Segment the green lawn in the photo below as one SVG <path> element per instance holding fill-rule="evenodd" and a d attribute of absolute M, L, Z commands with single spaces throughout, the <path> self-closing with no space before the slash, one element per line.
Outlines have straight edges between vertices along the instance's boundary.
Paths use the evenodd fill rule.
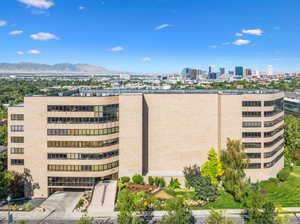
<path fill-rule="evenodd" d="M 296 167 L 290 175 L 287 181 L 285 182 L 280 182 L 278 183 L 270 181 L 265 181 L 261 183 L 262 191 L 265 195 L 267 199 L 275 203 L 275 205 L 280 205 L 284 207 L 296 207 L 300 206 L 300 167 Z"/>
<path fill-rule="evenodd" d="M 213 208 L 220 209 L 218 208 L 227 209 L 238 209 L 242 208 L 242 207 L 241 203 L 234 201 L 234 199 L 232 195 L 226 192 L 222 191 L 221 191 L 219 196 L 216 201 L 209 203 L 206 205 L 202 207 L 196 209 L 206 209 Z"/>

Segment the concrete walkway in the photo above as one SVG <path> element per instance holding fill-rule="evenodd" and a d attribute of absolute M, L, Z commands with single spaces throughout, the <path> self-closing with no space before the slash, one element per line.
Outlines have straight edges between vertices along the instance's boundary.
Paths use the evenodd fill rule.
<path fill-rule="evenodd" d="M 116 196 L 117 186 L 117 181 L 111 181 L 109 182 L 100 182 L 95 186 L 92 200 L 90 205 L 88 209 L 88 214 L 92 216 L 96 215 L 100 213 L 104 213 L 111 214 L 114 210 L 114 205 Z"/>

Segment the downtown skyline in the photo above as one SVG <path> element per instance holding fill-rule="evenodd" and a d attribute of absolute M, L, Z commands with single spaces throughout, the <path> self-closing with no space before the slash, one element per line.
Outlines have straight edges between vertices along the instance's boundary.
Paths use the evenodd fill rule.
<path fill-rule="evenodd" d="M 274 67 L 274 72 L 300 72 L 300 67 L 298 63 L 300 56 L 299 34 L 300 28 L 298 10 L 300 4 L 297 0 L 291 0 L 288 5 L 285 1 L 277 0 L 271 6 L 268 0 L 257 1 L 201 1 L 192 0 L 188 3 L 178 0 L 127 1 L 115 0 L 78 0 L 70 1 L 46 0 L 4 0 L 2 3 L 0 21 L 0 57 L 2 62 L 18 62 L 22 61 L 42 63 L 58 63 L 62 62 L 79 63 L 87 63 L 105 67 L 111 70 L 152 73 L 178 72 L 184 67 L 193 67 L 205 69 L 212 64 L 222 67 L 233 68 L 237 65 L 263 70 L 271 63 Z"/>

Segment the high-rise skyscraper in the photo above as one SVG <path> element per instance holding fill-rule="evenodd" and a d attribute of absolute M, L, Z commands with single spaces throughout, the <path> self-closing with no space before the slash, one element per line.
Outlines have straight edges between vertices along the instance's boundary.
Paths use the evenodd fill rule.
<path fill-rule="evenodd" d="M 209 73 L 215 73 L 216 72 L 215 65 L 211 65 L 210 67 L 209 65 Z"/>
<path fill-rule="evenodd" d="M 220 75 L 226 74 L 225 73 L 225 68 L 221 67 L 220 70 Z"/>
<path fill-rule="evenodd" d="M 241 66 L 236 66 L 235 69 L 235 74 L 236 78 L 242 79 L 243 77 L 244 72 L 244 68 Z"/>
<path fill-rule="evenodd" d="M 253 74 L 252 73 L 251 69 L 247 68 L 245 68 L 244 75 L 244 76 L 249 77 Z"/>
<path fill-rule="evenodd" d="M 185 68 L 183 69 L 181 75 L 182 73 L 183 78 L 190 78 L 192 73 L 192 69 L 190 68 Z"/>
<path fill-rule="evenodd" d="M 268 76 L 272 76 L 273 74 L 273 69 L 272 65 L 268 65 L 267 68 L 267 74 Z"/>

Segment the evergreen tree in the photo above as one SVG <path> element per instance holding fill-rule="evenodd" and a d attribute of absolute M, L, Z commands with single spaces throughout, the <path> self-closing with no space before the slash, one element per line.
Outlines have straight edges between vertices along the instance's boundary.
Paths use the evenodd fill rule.
<path fill-rule="evenodd" d="M 208 161 L 207 161 L 202 165 L 201 170 L 201 174 L 210 178 L 212 184 L 216 184 L 218 183 L 218 179 L 223 175 L 224 171 L 222 167 L 222 164 L 218 157 L 218 156 L 214 148 L 211 148 L 208 153 Z"/>

